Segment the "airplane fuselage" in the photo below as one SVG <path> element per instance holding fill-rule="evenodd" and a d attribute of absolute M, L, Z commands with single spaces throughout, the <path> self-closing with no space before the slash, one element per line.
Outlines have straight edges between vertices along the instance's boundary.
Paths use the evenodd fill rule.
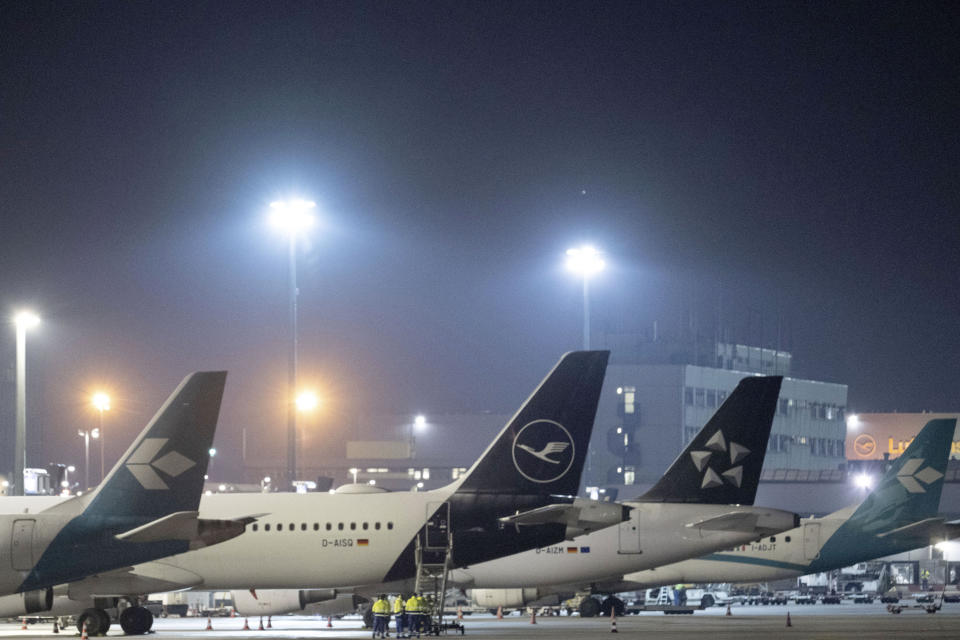
<path fill-rule="evenodd" d="M 510 556 L 469 566 L 452 572 L 451 579 L 462 586 L 477 588 L 510 588 L 572 583 L 586 584 L 600 579 L 674 562 L 756 539 L 759 534 L 754 530 L 715 530 L 687 525 L 734 512 L 758 514 L 758 524 L 765 531 L 781 531 L 796 524 L 795 514 L 761 507 L 738 507 L 719 505 L 626 502 L 632 509 L 629 521 L 563 542 Z"/>

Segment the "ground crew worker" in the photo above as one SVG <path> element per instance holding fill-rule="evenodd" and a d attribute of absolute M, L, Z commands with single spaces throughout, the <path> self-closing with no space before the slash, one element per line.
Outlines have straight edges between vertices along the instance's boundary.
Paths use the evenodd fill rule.
<path fill-rule="evenodd" d="M 412 593 L 410 597 L 405 604 L 408 628 L 409 630 L 408 637 L 416 633 L 418 638 L 420 637 L 419 603 L 416 593 Z"/>
<path fill-rule="evenodd" d="M 373 638 L 377 638 L 379 633 L 379 638 L 385 638 L 390 615 L 390 606 L 384 594 L 380 594 L 372 606 L 372 610 L 374 617 Z"/>
<path fill-rule="evenodd" d="M 405 621 L 405 601 L 402 593 L 395 598 L 393 605 L 397 635 L 398 638 L 408 637 L 403 634 L 406 628 Z"/>
<path fill-rule="evenodd" d="M 426 598 L 419 592 L 417 596 L 418 603 L 419 621 L 420 624 L 418 634 L 419 638 L 419 632 L 430 634 L 431 608 Z"/>

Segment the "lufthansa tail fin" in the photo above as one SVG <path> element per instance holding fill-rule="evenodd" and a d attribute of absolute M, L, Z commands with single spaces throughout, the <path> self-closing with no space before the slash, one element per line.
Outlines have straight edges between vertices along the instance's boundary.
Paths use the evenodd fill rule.
<path fill-rule="evenodd" d="M 892 530 L 905 524 L 924 520 L 937 515 L 947 463 L 956 426 L 956 419 L 934 419 L 927 423 L 903 453 L 896 459 L 875 488 L 850 517 L 850 526 L 863 527 L 864 532 L 879 533 Z"/>
<path fill-rule="evenodd" d="M 731 504 L 752 505 L 755 497 L 782 381 L 781 376 L 757 377 L 744 378 L 657 483 L 637 500 L 649 502 L 686 502 L 712 504 Z"/>
<path fill-rule="evenodd" d="M 91 493 L 81 498 L 86 506 L 84 516 L 120 516 L 143 522 L 158 519 L 174 513 L 198 510 L 226 379 L 226 371 L 195 372 L 185 378 L 98 487 Z"/>
<path fill-rule="evenodd" d="M 610 351 L 580 351 L 565 354 L 467 474 L 456 493 L 527 494 L 547 494 L 573 496 L 577 493 L 591 435 Z"/>

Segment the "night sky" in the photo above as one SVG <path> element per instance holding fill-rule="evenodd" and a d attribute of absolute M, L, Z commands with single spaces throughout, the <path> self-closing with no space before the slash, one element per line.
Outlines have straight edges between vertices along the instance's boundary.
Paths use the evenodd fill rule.
<path fill-rule="evenodd" d="M 28 340 L 28 366 L 42 379 L 46 461 L 77 456 L 76 428 L 93 422 L 86 394 L 100 384 L 115 395 L 107 449 L 118 455 L 181 378 L 192 369 L 230 370 L 217 444 L 225 470 L 238 468 L 240 427 L 282 456 L 287 326 L 286 245 L 265 221 L 269 201 L 300 195 L 317 201 L 320 224 L 300 248 L 301 377 L 324 397 L 324 416 L 305 426 L 311 439 L 335 438 L 358 412 L 509 412 L 516 408 L 563 352 L 581 346 L 581 288 L 563 268 L 564 249 L 587 240 L 603 249 L 610 267 L 591 286 L 594 327 L 607 331 L 647 331 L 654 321 L 669 335 L 693 324 L 732 340 L 791 350 L 797 376 L 849 384 L 852 411 L 960 411 L 960 295 L 960 174 L 960 11 L 955 3 L 511 2 L 0 2 L 0 308 L 33 305 L 45 322 Z"/>

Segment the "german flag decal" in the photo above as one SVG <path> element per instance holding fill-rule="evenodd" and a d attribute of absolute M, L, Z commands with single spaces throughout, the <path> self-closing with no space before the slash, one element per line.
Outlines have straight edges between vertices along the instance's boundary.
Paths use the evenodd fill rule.
<path fill-rule="evenodd" d="M 357 539 L 357 545 L 360 546 L 368 546 L 369 544 L 369 539 Z"/>
<path fill-rule="evenodd" d="M 567 547 L 566 550 L 568 554 L 574 553 L 578 553 L 578 547 Z"/>

